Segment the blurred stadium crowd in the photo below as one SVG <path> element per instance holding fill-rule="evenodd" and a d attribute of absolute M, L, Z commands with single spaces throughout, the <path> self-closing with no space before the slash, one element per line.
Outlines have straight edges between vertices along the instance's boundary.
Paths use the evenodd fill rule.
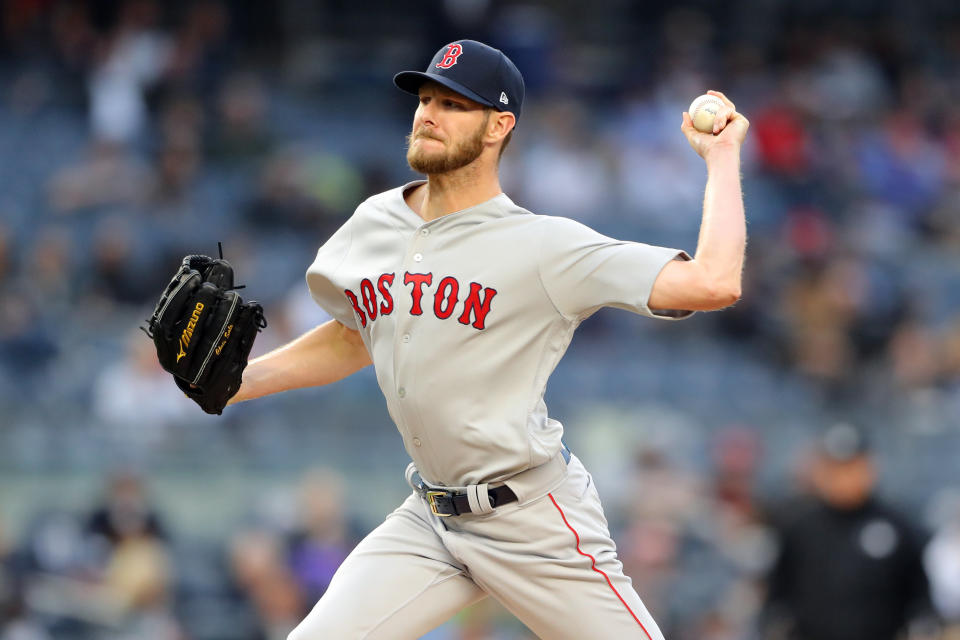
<path fill-rule="evenodd" d="M 705 170 L 679 131 L 681 110 L 709 87 L 725 91 L 752 123 L 743 161 L 750 238 L 743 300 L 732 309 L 670 325 L 603 310 L 585 324 L 548 388 L 547 403 L 568 428 L 567 440 L 594 475 L 629 574 L 669 639 L 732 640 L 776 636 L 764 627 L 766 578 L 780 549 L 776 513 L 812 486 L 805 453 L 817 430 L 843 419 L 868 431 L 880 472 L 878 491 L 905 513 L 923 544 L 931 607 L 944 623 L 943 637 L 960 637 L 960 198 L 960 6 L 954 2 L 858 1 L 673 3 L 474 0 L 243 3 L 137 0 L 2 0 L 0 9 L 0 639 L 282 639 L 318 598 L 341 559 L 403 497 L 404 454 L 369 371 L 328 389 L 295 392 L 232 408 L 219 418 L 205 416 L 157 369 L 152 344 L 137 330 L 184 253 L 213 253 L 221 240 L 249 296 L 263 302 L 270 325 L 254 349 L 260 354 L 326 319 L 307 294 L 303 275 L 317 248 L 365 196 L 412 179 L 402 151 L 414 104 L 389 81 L 398 69 L 421 68 L 442 43 L 467 36 L 499 46 L 518 64 L 528 85 L 524 116 L 502 166 L 502 184 L 513 200 L 535 212 L 574 217 L 611 236 L 695 250 Z M 503 610 L 485 603 L 427 637 L 435 639 L 528 638 Z M 912 638 L 933 637 L 930 626 L 914 625 Z"/>

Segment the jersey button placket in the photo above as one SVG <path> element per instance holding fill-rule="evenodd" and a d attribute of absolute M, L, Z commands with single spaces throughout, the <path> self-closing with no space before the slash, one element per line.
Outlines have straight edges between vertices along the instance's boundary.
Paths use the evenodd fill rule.
<path fill-rule="evenodd" d="M 395 326 L 394 341 L 394 349 L 395 378 L 397 382 L 396 393 L 398 400 L 402 407 L 401 414 L 412 419 L 408 423 L 405 419 L 406 432 L 410 438 L 408 442 L 418 449 L 422 449 L 424 444 L 420 437 L 412 435 L 422 427 L 417 419 L 408 415 L 412 409 L 411 400 L 406 400 L 407 394 L 407 388 L 401 385 L 400 381 L 406 379 L 405 370 L 411 365 L 407 361 L 411 355 L 408 345 L 412 342 L 413 324 L 414 318 L 409 316 L 399 320 Z M 429 229 L 422 228 L 413 235 L 409 244 L 407 256 L 403 266 L 404 270 L 413 272 L 422 270 L 418 265 L 424 261 L 423 246 L 430 234 Z"/>
<path fill-rule="evenodd" d="M 399 344 L 395 342 L 394 361 L 396 365 L 407 358 L 405 354 L 400 353 L 400 346 L 411 343 L 411 334 L 409 330 L 409 317 L 396 325 L 395 341 L 397 336 L 399 336 Z M 424 257 L 421 251 L 417 251 L 410 257 L 414 263 L 421 263 Z M 421 240 L 414 235 L 409 249 L 417 249 Z M 418 235 L 424 238 L 430 234 L 430 230 L 424 227 L 419 230 Z M 405 389 L 401 386 L 398 390 L 398 396 L 401 398 L 405 397 Z M 403 268 L 408 268 L 409 264 L 405 264 Z"/>
<path fill-rule="evenodd" d="M 394 333 L 394 360 L 396 367 L 395 372 L 395 376 L 400 374 L 403 369 L 403 363 L 406 359 L 406 354 L 400 352 L 400 343 L 404 344 L 409 343 L 410 339 L 409 326 L 410 319 L 406 318 L 396 325 L 396 333 Z M 398 398 L 403 399 L 406 397 L 406 390 L 404 386 L 398 386 L 397 391 Z M 421 253 L 417 252 L 412 256 L 413 262 L 418 262 L 422 261 L 423 257 Z M 418 239 L 414 236 L 411 248 L 415 247 Z M 404 268 L 409 267 L 405 263 Z M 396 341 L 399 336 L 399 343 Z"/>

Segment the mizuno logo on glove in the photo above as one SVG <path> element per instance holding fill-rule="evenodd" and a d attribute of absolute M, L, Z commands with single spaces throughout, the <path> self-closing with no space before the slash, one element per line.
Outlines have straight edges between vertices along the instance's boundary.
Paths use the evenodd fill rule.
<path fill-rule="evenodd" d="M 186 349 L 189 345 L 191 339 L 195 328 L 204 308 L 203 302 L 197 302 L 195 308 L 192 313 L 189 321 L 180 338 L 180 351 L 177 355 L 177 363 L 186 355 Z"/>

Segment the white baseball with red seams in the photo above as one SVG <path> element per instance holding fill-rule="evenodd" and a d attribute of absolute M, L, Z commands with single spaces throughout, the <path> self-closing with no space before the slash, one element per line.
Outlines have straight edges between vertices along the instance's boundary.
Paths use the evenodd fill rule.
<path fill-rule="evenodd" d="M 391 416 L 418 473 L 429 484 L 446 487 L 509 486 L 518 500 L 485 512 L 439 518 L 416 491 L 353 551 L 337 572 L 326 594 L 290 637 L 295 640 L 420 637 L 465 606 L 488 595 L 494 597 L 539 636 L 550 640 L 602 638 L 662 640 L 663 636 L 622 570 L 592 479 L 576 456 L 562 456 L 562 424 L 550 418 L 543 398 L 547 382 L 581 321 L 603 306 L 613 306 L 651 317 L 682 318 L 690 311 L 651 311 L 647 304 L 656 276 L 669 261 L 690 258 L 683 251 L 611 239 L 569 219 L 532 214 L 501 194 L 479 205 L 426 222 L 406 204 L 404 193 L 422 182 L 414 182 L 369 198 L 320 249 L 306 276 L 313 298 L 338 321 L 359 332 L 369 352 Z"/>
<path fill-rule="evenodd" d="M 703 94 L 693 100 L 688 110 L 692 120 L 694 128 L 703 133 L 712 133 L 715 116 L 723 104 L 722 100 L 716 96 L 708 94 Z"/>

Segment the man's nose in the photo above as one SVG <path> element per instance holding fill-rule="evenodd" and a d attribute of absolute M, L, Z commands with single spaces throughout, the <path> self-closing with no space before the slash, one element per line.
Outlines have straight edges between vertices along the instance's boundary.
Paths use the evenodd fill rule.
<path fill-rule="evenodd" d="M 420 109 L 420 119 L 423 124 L 428 124 L 432 126 L 436 124 L 435 116 L 436 112 L 432 102 L 425 105 L 421 104 Z"/>

